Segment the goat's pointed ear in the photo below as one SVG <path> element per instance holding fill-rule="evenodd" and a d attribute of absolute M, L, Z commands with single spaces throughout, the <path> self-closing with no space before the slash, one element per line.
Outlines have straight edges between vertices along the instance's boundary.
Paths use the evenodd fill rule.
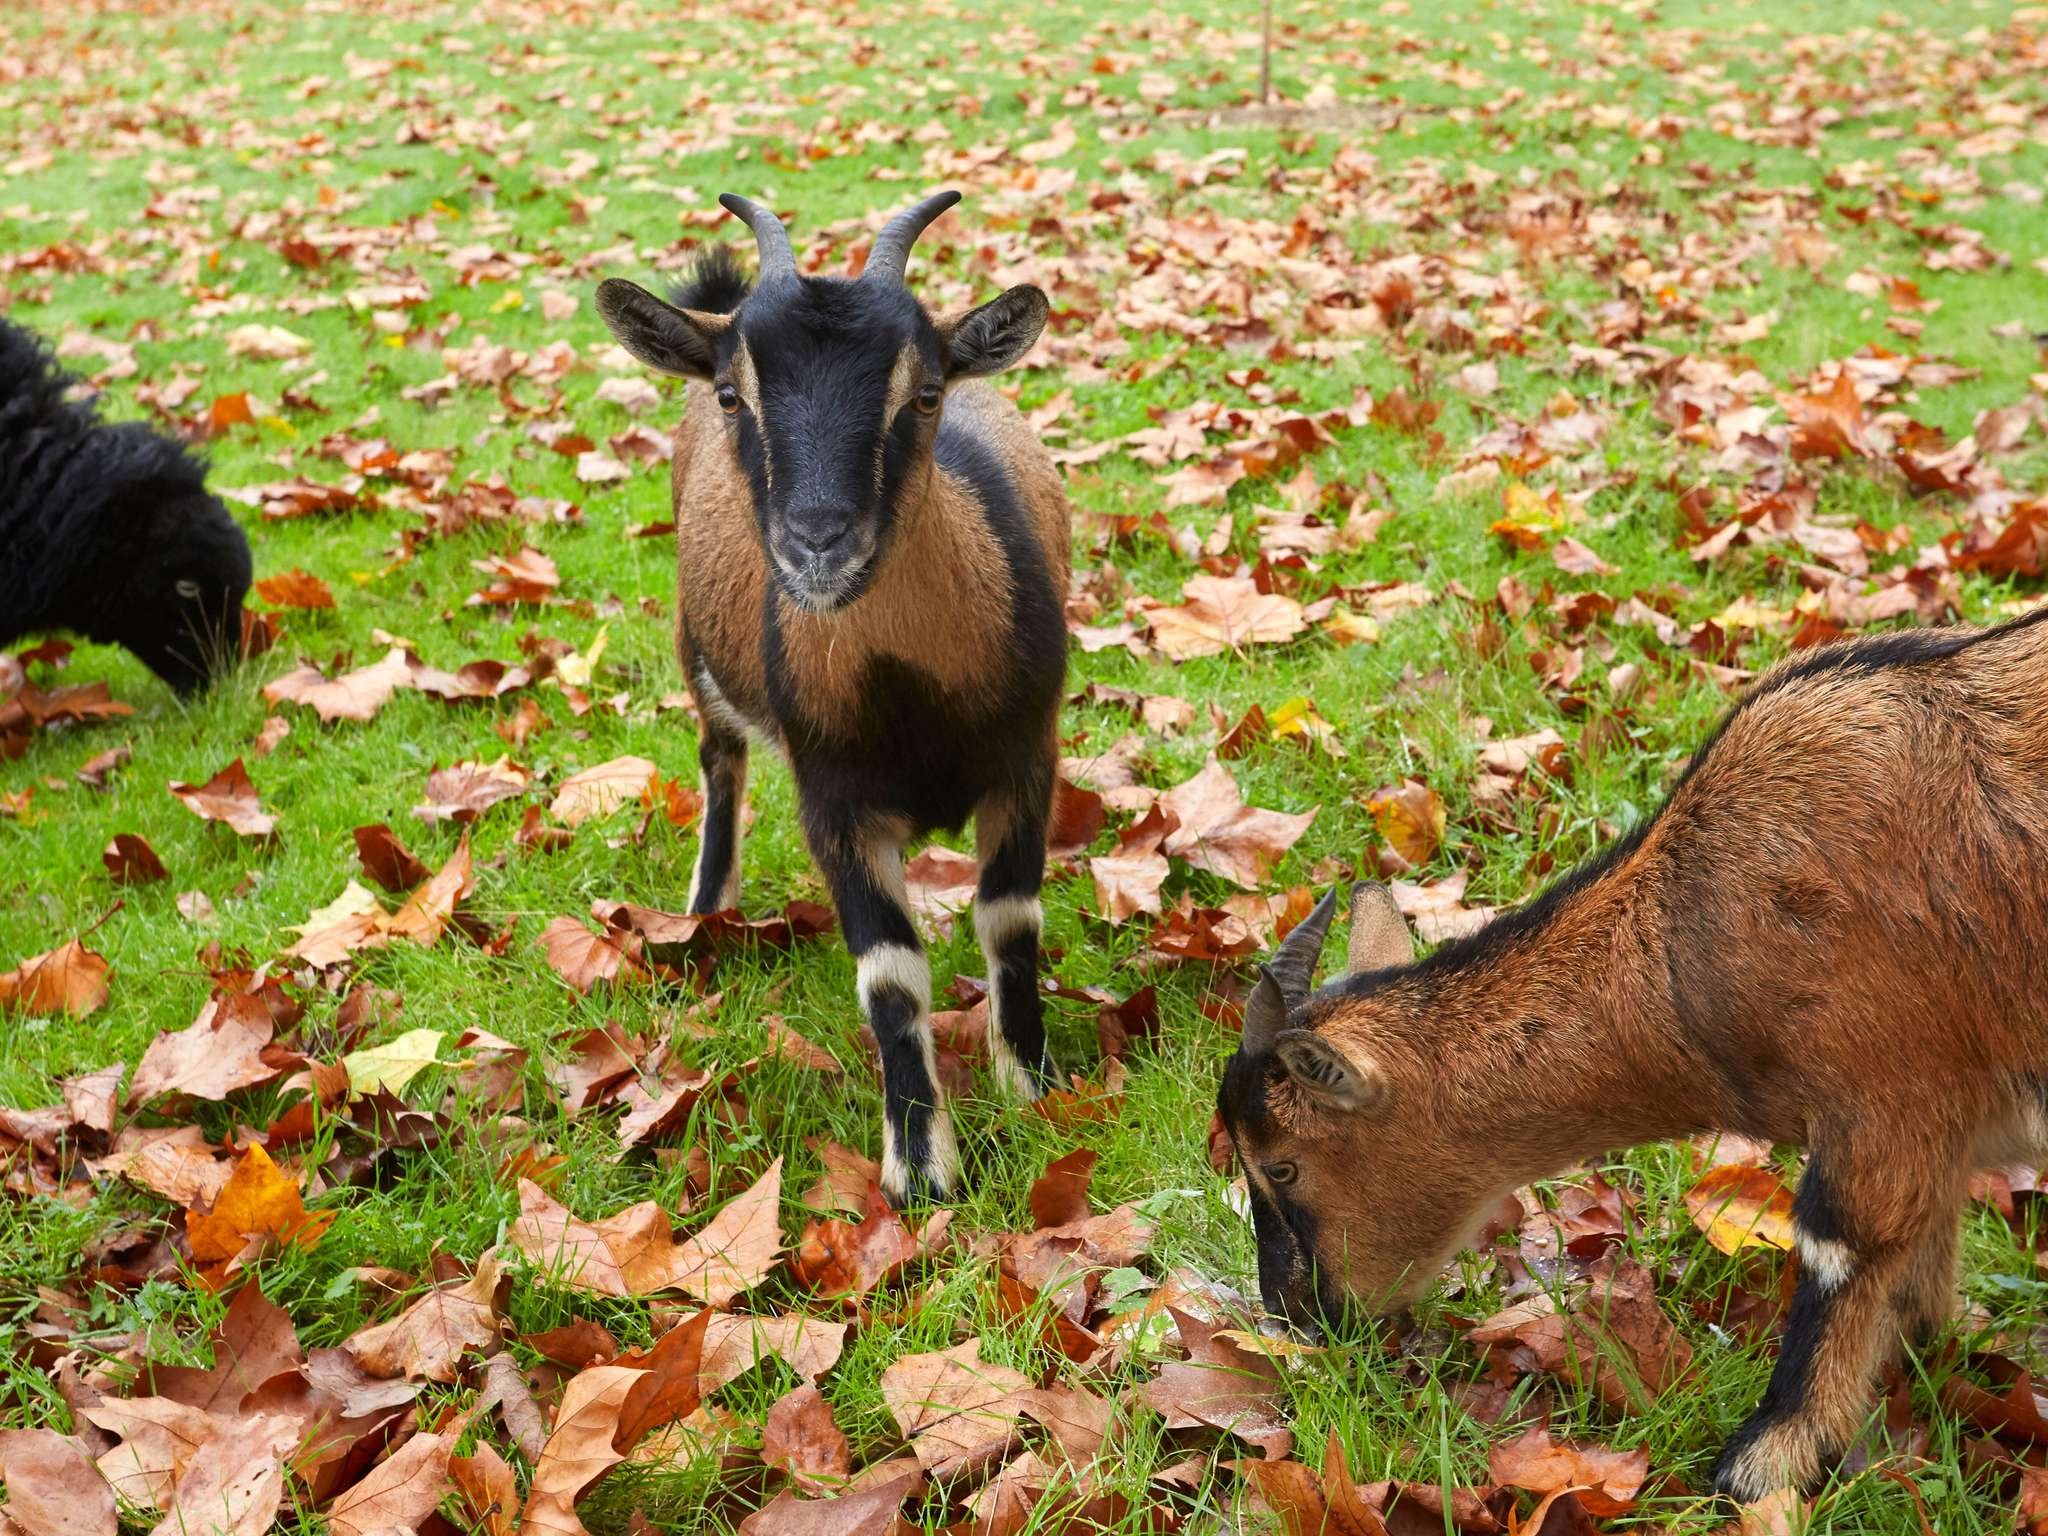
<path fill-rule="evenodd" d="M 967 313 L 940 319 L 939 328 L 946 355 L 945 373 L 949 379 L 994 375 L 1012 366 L 1032 348 L 1041 333 L 1049 315 L 1049 300 L 1038 287 L 1020 284 Z"/>
<path fill-rule="evenodd" d="M 1409 965 L 1415 956 L 1408 926 L 1389 888 L 1377 882 L 1361 882 L 1354 886 L 1351 903 L 1346 971 L 1356 973 L 1389 969 Z"/>
<path fill-rule="evenodd" d="M 1387 1098 L 1388 1086 L 1379 1069 L 1370 1063 L 1360 1064 L 1345 1056 L 1330 1040 L 1312 1030 L 1292 1029 L 1282 1032 L 1274 1042 L 1274 1052 L 1292 1082 L 1321 1106 L 1338 1112 L 1358 1112 L 1378 1107 Z"/>
<path fill-rule="evenodd" d="M 655 371 L 679 377 L 708 380 L 716 369 L 716 346 L 718 338 L 731 323 L 731 316 L 680 309 L 628 280 L 608 279 L 599 286 L 595 302 L 600 315 L 615 339 L 633 357 Z"/>

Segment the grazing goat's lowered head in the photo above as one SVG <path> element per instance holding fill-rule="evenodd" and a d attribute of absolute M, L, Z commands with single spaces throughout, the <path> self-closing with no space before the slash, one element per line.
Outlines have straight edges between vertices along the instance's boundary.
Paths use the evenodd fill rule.
<path fill-rule="evenodd" d="M 1024 284 L 963 313 L 933 318 L 904 285 L 908 253 L 918 234 L 960 199 L 955 191 L 937 193 L 895 217 L 876 238 L 860 278 L 799 275 L 787 232 L 775 213 L 733 193 L 720 197 L 723 206 L 751 226 L 759 249 L 760 276 L 731 313 L 678 307 L 623 279 L 606 280 L 597 291 L 598 310 L 624 350 L 657 372 L 711 382 L 753 492 L 761 534 L 783 592 L 808 611 L 828 613 L 860 598 L 887 549 L 899 495 L 929 468 L 935 424 L 945 390 L 952 381 L 1002 372 L 1029 351 L 1044 326 L 1050 306 L 1040 289 Z"/>
<path fill-rule="evenodd" d="M 0 645 L 42 630 L 67 630 L 127 648 L 181 694 L 191 694 L 228 667 L 240 653 L 242 605 L 253 573 L 248 542 L 230 513 L 207 488 L 205 466 L 185 445 L 139 421 L 103 423 L 92 400 L 72 397 L 76 380 L 61 369 L 36 333 L 0 318 Z"/>
<path fill-rule="evenodd" d="M 1287 937 L 1248 1003 L 1241 1047 L 1225 1067 L 1217 1108 L 1245 1169 L 1266 1305 L 1304 1323 L 1351 1302 L 1389 1311 L 1416 1299 L 1504 1194 L 1590 1158 L 1651 1141 L 1723 1131 L 1808 1149 L 1792 1208 L 1799 1281 L 1768 1394 L 1723 1450 L 1715 1486 L 1741 1499 L 1819 1482 L 1865 1424 L 1876 1364 L 1901 1341 L 1923 1342 L 1951 1317 L 1961 1212 L 1973 1168 L 2040 1159 L 2048 1144 L 2048 607 L 1998 627 L 1907 630 L 1799 653 L 1761 678 L 1692 760 L 1659 812 L 1525 905 L 1417 960 L 1390 895 L 1367 885 L 1353 899 L 1348 975 L 1311 989 L 1333 897 Z"/>

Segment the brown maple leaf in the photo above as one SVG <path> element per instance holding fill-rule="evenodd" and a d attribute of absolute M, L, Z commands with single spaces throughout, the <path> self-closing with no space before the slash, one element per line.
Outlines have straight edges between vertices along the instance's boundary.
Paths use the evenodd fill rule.
<path fill-rule="evenodd" d="M 256 789 L 248 776 L 242 760 L 238 757 L 204 784 L 196 786 L 174 780 L 168 787 L 171 794 L 202 819 L 220 821 L 242 836 L 261 839 L 271 837 L 275 831 L 275 819 L 261 809 Z"/>

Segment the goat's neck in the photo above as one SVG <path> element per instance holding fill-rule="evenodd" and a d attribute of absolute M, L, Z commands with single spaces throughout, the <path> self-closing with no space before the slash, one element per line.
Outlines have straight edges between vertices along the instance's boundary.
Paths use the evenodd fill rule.
<path fill-rule="evenodd" d="M 1669 1001 L 1661 911 L 1639 867 L 1629 860 L 1564 900 L 1544 925 L 1468 966 L 1436 973 L 1427 979 L 1424 1017 L 1431 1019 L 1441 1113 L 1482 1128 L 1501 1151 L 1516 1184 L 1550 1175 L 1601 1152 L 1685 1135 L 1711 1127 L 1720 1108 L 1695 1056 L 1683 1048 Z"/>

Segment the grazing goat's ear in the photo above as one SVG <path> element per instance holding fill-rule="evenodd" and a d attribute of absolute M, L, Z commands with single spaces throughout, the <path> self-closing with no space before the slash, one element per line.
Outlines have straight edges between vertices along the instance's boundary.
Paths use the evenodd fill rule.
<path fill-rule="evenodd" d="M 1346 967 L 1351 974 L 1403 967 L 1413 961 L 1413 948 L 1409 930 L 1389 888 L 1377 882 L 1360 882 L 1353 888 Z"/>
<path fill-rule="evenodd" d="M 945 374 L 949 379 L 994 375 L 1012 366 L 1027 353 L 1040 336 L 1049 314 L 1049 300 L 1038 287 L 1021 284 L 965 314 L 944 318 L 938 323 L 946 354 Z"/>
<path fill-rule="evenodd" d="M 621 279 L 608 279 L 599 286 L 596 301 L 599 313 L 617 342 L 637 360 L 660 373 L 708 381 L 716 368 L 716 340 L 731 323 L 731 316 L 682 309 L 670 304 L 637 285 Z"/>
<path fill-rule="evenodd" d="M 1273 1050 L 1293 1083 L 1323 1108 L 1341 1112 L 1357 1112 L 1378 1107 L 1388 1095 L 1389 1086 L 1377 1068 L 1352 1062 L 1331 1041 L 1311 1030 L 1290 1029 L 1277 1036 Z"/>

